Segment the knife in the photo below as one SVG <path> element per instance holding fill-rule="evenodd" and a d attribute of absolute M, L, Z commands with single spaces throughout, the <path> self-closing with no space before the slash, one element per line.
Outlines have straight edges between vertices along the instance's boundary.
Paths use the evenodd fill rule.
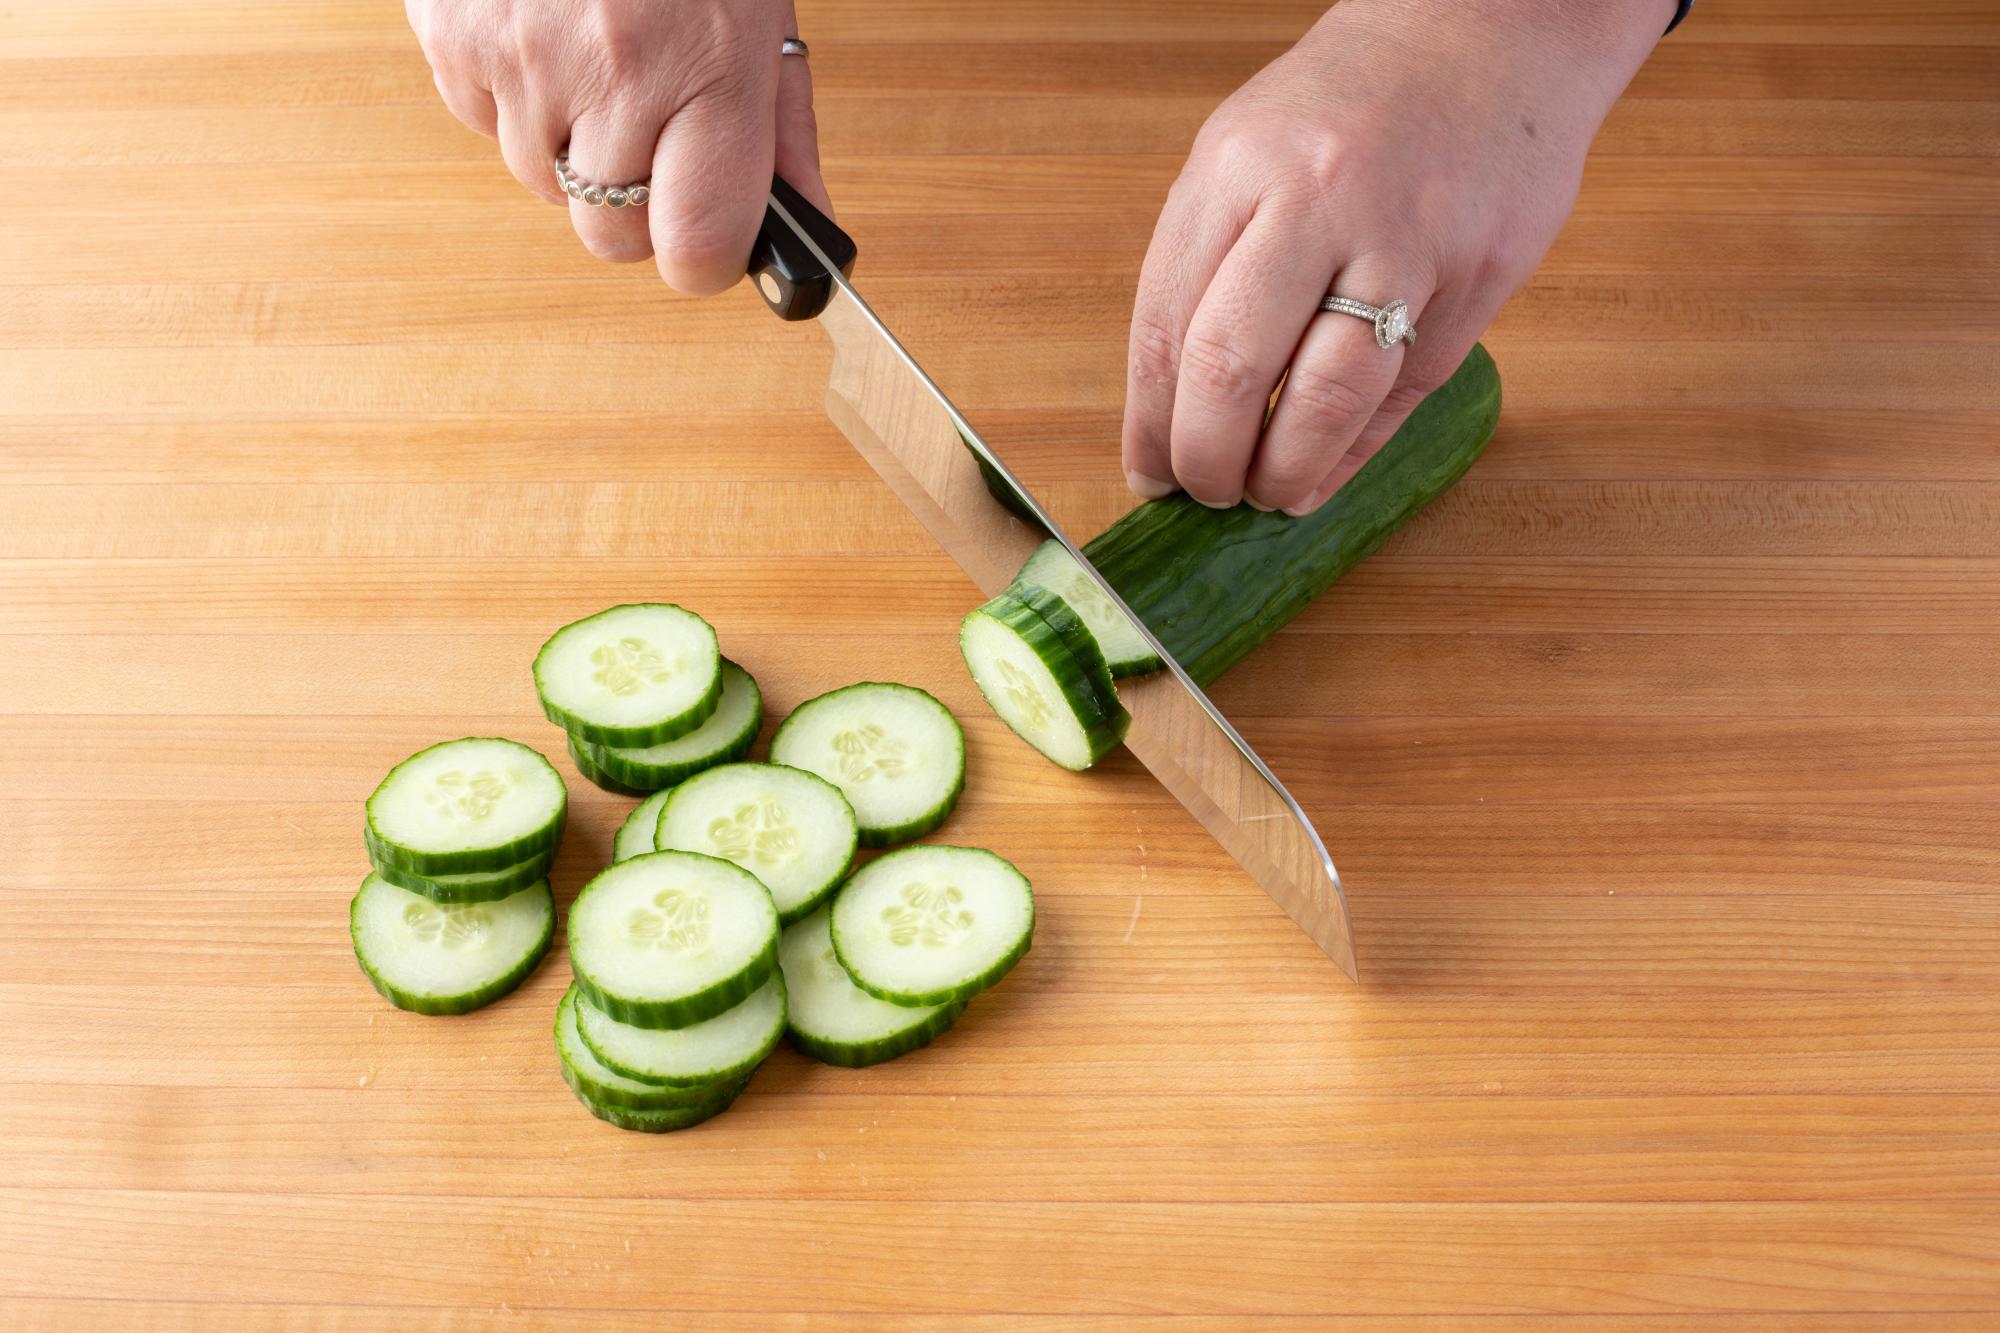
<path fill-rule="evenodd" d="M 835 348 L 826 405 L 834 423 L 988 597 L 1010 585 L 1023 562 L 1046 538 L 1055 538 L 1159 655 L 1166 670 L 1120 684 L 1120 698 L 1132 717 L 1125 745 L 1349 977 L 1357 977 L 1349 917 L 1337 870 L 1312 823 L 1278 778 L 899 342 L 851 284 L 856 242 L 780 178 L 774 178 L 766 214 L 747 267 L 758 294 L 785 320 L 818 319 Z"/>

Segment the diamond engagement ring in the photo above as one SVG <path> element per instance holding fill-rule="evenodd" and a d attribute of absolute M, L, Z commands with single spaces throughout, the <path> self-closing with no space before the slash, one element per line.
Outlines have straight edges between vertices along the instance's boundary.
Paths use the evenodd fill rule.
<path fill-rule="evenodd" d="M 1319 305 L 1321 311 L 1345 314 L 1373 322 L 1376 341 L 1381 348 L 1390 350 L 1399 340 L 1415 346 L 1416 330 L 1409 317 L 1406 303 L 1399 299 L 1380 307 L 1339 296 L 1329 295 Z"/>
<path fill-rule="evenodd" d="M 615 209 L 646 204 L 650 195 L 649 179 L 622 185 L 605 186 L 582 180 L 569 164 L 568 153 L 565 149 L 557 155 L 555 171 L 559 186 L 570 198 L 594 207 L 601 206 Z"/>

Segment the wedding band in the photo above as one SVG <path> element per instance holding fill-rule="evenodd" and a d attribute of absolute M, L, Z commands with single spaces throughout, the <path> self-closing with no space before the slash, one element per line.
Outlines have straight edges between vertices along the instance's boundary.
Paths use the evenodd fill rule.
<path fill-rule="evenodd" d="M 810 52 L 807 43 L 795 36 L 787 36 L 782 39 L 781 48 L 781 56 L 797 56 L 803 58 L 809 57 Z"/>
<path fill-rule="evenodd" d="M 557 155 L 555 171 L 559 186 L 570 198 L 594 207 L 599 206 L 614 208 L 644 205 L 650 196 L 649 179 L 620 185 L 606 186 L 582 180 L 569 164 L 567 149 Z"/>
<path fill-rule="evenodd" d="M 1416 340 L 1416 330 L 1409 317 L 1406 302 L 1397 299 L 1380 308 L 1357 300 L 1329 294 L 1320 304 L 1319 309 L 1324 312 L 1340 313 L 1371 321 L 1374 326 L 1375 338 L 1381 349 L 1390 349 L 1400 340 L 1414 347 Z"/>

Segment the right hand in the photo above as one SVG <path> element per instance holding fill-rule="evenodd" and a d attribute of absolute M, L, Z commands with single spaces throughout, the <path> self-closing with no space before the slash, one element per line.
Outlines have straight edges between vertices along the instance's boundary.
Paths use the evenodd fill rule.
<path fill-rule="evenodd" d="M 775 171 L 829 215 L 831 208 L 820 173 L 809 70 L 804 58 L 780 56 L 782 38 L 795 34 L 792 0 L 406 0 L 408 14 L 447 107 L 470 128 L 499 140 L 507 166 L 523 185 L 549 202 L 568 205 L 576 232 L 593 255 L 617 263 L 655 257 L 666 283 L 690 295 L 718 293 L 743 278 Z M 585 180 L 610 186 L 652 178 L 648 204 L 616 209 L 569 200 L 555 180 L 555 158 L 567 143 L 571 167 Z"/>

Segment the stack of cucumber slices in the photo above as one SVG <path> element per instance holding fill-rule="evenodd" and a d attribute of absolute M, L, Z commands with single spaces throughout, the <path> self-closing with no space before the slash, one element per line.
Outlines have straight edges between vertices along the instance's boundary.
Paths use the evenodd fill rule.
<path fill-rule="evenodd" d="M 762 722 L 762 695 L 750 674 L 720 655 L 715 632 L 702 617 L 669 603 L 620 605 L 562 627 L 541 647 L 533 666 L 535 684 L 546 716 L 566 730 L 569 754 L 581 775 L 614 794 L 644 795 L 664 790 L 706 768 L 744 756 L 753 744 Z"/>
<path fill-rule="evenodd" d="M 537 752 L 510 739 L 468 738 L 431 746 L 394 767 L 366 803 L 365 845 L 373 867 L 350 904 L 350 931 L 358 960 L 373 985 L 397 1007 L 425 1014 L 461 1014 L 492 1002 L 516 988 L 546 954 L 554 933 L 555 905 L 548 877 L 567 816 L 567 791 L 557 771 Z"/>
<path fill-rule="evenodd" d="M 762 724 L 763 698 L 749 671 L 721 656 L 709 623 L 676 605 L 620 605 L 560 629 L 537 654 L 533 673 L 546 716 L 564 726 L 571 760 L 599 788 L 643 797 L 617 829 L 612 863 L 580 890 L 565 922 L 573 980 L 555 1011 L 554 1042 L 564 1080 L 592 1114 L 621 1128 L 658 1133 L 696 1125 L 727 1108 L 782 1036 L 812 1058 L 849 1068 L 873 1065 L 924 1046 L 951 1027 L 972 997 L 1002 979 L 1030 946 L 1035 911 L 1030 883 L 1010 863 L 983 849 L 911 843 L 945 823 L 965 786 L 965 738 L 953 714 L 925 690 L 888 681 L 851 684 L 800 704 L 774 733 L 768 763 L 746 760 Z M 548 878 L 568 810 L 563 779 L 541 754 L 512 740 L 472 738 L 433 746 L 396 766 L 368 800 L 365 840 L 373 868 L 350 906 L 351 933 L 360 967 L 393 1004 L 423 1014 L 462 1014 L 508 994 L 549 950 L 557 913 Z M 891 850 L 855 868 L 861 848 Z"/>

